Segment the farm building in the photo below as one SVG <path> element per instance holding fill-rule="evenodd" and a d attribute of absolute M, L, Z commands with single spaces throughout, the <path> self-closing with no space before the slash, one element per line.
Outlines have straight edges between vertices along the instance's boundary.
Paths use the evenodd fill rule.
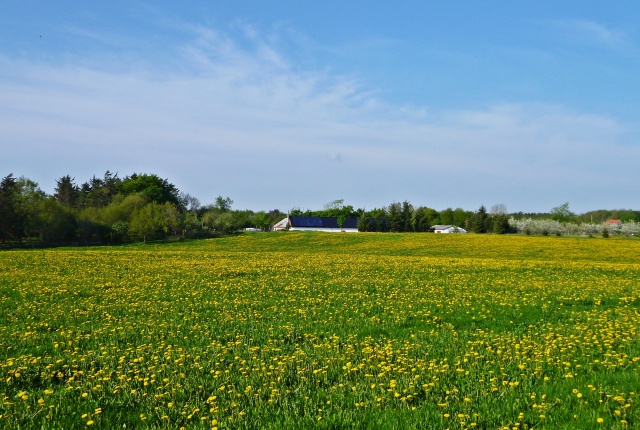
<path fill-rule="evenodd" d="M 436 225 L 430 228 L 436 233 L 466 233 L 468 232 L 464 229 L 451 225 Z"/>
<path fill-rule="evenodd" d="M 299 216 L 289 216 L 274 225 L 273 230 L 308 231 L 341 232 L 358 232 L 357 223 L 357 218 L 346 218 L 341 228 L 338 224 L 338 218 L 336 217 Z"/>

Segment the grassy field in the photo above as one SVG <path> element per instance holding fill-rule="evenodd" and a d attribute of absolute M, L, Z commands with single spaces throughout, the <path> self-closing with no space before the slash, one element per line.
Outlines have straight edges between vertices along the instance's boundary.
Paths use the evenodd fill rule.
<path fill-rule="evenodd" d="M 325 234 L 288 232 L 250 235 L 182 243 L 0 252 L 0 428 L 250 428 L 414 428 L 549 429 L 640 428 L 640 257 L 639 239 L 417 234 Z"/>

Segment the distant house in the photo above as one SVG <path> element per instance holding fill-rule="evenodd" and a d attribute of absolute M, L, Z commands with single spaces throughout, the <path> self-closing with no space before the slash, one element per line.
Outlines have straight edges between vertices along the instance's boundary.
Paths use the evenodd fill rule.
<path fill-rule="evenodd" d="M 435 233 L 440 233 L 444 234 L 451 233 L 468 233 L 465 229 L 451 225 L 436 225 L 431 227 L 431 230 Z"/>
<path fill-rule="evenodd" d="M 274 225 L 273 230 L 308 231 L 341 232 L 358 232 L 357 223 L 357 218 L 345 218 L 342 226 L 338 226 L 338 217 L 295 216 L 289 216 Z"/>
<path fill-rule="evenodd" d="M 621 226 L 622 225 L 622 221 L 617 219 L 609 219 L 611 220 L 606 220 L 605 223 L 609 225 L 617 226 Z"/>

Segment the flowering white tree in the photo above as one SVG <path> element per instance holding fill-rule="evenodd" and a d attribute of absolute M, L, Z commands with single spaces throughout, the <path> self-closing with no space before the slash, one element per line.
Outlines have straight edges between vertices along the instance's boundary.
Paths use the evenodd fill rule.
<path fill-rule="evenodd" d="M 515 219 L 511 217 L 508 224 L 520 234 L 537 234 L 576 235 L 580 235 L 584 236 L 601 234 L 606 231 L 608 235 L 623 235 L 627 236 L 640 234 L 640 223 L 633 221 L 626 222 L 619 226 L 614 224 L 604 223 L 600 224 L 588 223 L 580 223 L 562 222 L 550 219 Z"/>
<path fill-rule="evenodd" d="M 640 234 L 640 223 L 633 221 L 629 221 L 624 223 L 620 226 L 620 233 L 627 236 L 632 235 L 636 235 Z"/>

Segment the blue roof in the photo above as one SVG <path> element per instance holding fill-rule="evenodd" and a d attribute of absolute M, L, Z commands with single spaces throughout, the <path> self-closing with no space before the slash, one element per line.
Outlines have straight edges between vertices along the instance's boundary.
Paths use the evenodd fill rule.
<path fill-rule="evenodd" d="M 338 225 L 338 221 L 337 217 L 328 217 L 306 216 L 290 216 L 291 225 L 292 227 L 311 228 L 331 228 L 336 229 L 340 228 Z M 353 229 L 357 228 L 357 218 L 346 218 L 343 224 L 342 228 L 349 228 Z"/>
<path fill-rule="evenodd" d="M 290 218 L 292 227 L 316 227 L 320 228 L 324 226 L 323 225 L 322 218 L 318 217 L 306 216 L 291 216 Z"/>

